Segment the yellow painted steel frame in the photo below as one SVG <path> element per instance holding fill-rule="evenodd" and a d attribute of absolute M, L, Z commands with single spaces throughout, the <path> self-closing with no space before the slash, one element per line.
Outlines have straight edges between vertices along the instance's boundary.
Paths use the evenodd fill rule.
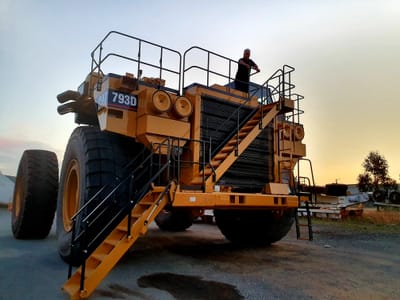
<path fill-rule="evenodd" d="M 105 130 L 134 138 L 148 147 L 153 143 L 162 143 L 167 137 L 183 139 L 189 139 L 191 134 L 189 118 L 192 112 L 191 102 L 187 99 L 165 91 L 142 84 L 135 85 L 130 87 L 123 86 L 124 76 L 110 74 L 103 78 L 100 91 L 94 90 L 94 97 L 98 105 L 98 118 L 101 130 Z M 110 99 L 117 100 L 110 106 Z"/>
<path fill-rule="evenodd" d="M 224 192 L 196 193 L 185 191 L 177 191 L 174 195 L 172 206 L 175 207 L 186 207 L 212 209 L 239 209 L 281 209 L 294 208 L 298 207 L 298 197 L 294 195 L 280 194 L 243 193 Z"/>

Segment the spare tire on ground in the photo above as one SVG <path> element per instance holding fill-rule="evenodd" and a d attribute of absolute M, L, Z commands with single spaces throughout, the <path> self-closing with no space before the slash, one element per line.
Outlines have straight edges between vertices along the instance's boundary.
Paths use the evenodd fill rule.
<path fill-rule="evenodd" d="M 15 238 L 20 239 L 42 239 L 47 237 L 50 231 L 54 218 L 57 203 L 58 181 L 58 162 L 56 154 L 52 152 L 43 150 L 25 150 L 21 158 L 18 169 L 15 186 L 12 207 L 12 231 Z"/>

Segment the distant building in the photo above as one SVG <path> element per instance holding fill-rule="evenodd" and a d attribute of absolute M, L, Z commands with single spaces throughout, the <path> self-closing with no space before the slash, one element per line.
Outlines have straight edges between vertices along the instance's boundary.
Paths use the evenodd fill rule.
<path fill-rule="evenodd" d="M 15 179 L 14 177 L 3 175 L 0 170 L 0 204 L 7 204 L 11 202 L 12 202 L 13 192 L 14 191 Z"/>

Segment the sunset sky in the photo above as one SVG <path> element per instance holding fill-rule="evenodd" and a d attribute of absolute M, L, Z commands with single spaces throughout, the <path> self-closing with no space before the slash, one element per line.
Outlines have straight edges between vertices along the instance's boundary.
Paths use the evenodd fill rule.
<path fill-rule="evenodd" d="M 285 63 L 297 68 L 293 76 L 296 92 L 305 96 L 301 107 L 306 111 L 302 118 L 306 133 L 307 157 L 312 160 L 317 184 L 321 185 L 337 181 L 341 183 L 355 183 L 358 174 L 362 173 L 362 162 L 370 151 L 377 151 L 388 160 L 390 177 L 399 181 L 400 169 L 400 138 L 397 131 L 400 127 L 400 49 L 400 0 L 366 0 L 242 1 L 123 1 L 1 0 L 0 5 L 0 172 L 15 176 L 20 157 L 24 149 L 44 149 L 55 151 L 61 161 L 70 134 L 75 126 L 73 115 L 58 116 L 56 95 L 67 89 L 76 89 L 90 71 L 90 53 L 107 32 L 114 30 L 122 32 L 175 49 L 182 53 L 191 46 L 196 45 L 235 59 L 240 58 L 245 47 L 252 50 L 252 58 L 262 71 L 253 78 L 260 84 Z"/>

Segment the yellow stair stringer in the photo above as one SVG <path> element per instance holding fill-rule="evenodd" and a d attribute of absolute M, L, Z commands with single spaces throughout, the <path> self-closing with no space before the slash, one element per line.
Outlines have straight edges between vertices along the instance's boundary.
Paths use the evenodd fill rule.
<path fill-rule="evenodd" d="M 215 176 L 209 176 L 206 180 L 206 186 L 210 186 L 214 180 L 214 178 L 216 183 L 232 165 L 238 158 L 248 147 L 256 138 L 259 134 L 277 115 L 279 113 L 278 104 L 277 104 L 266 113 L 261 122 L 261 128 L 257 123 L 251 130 L 239 143 L 238 146 L 237 156 L 234 150 L 227 156 L 215 170 Z M 262 107 L 259 108 L 262 109 Z"/>
<path fill-rule="evenodd" d="M 89 257 L 86 262 L 84 289 L 81 292 L 80 285 L 82 267 L 79 267 L 75 273 L 68 280 L 64 285 L 62 289 L 70 295 L 70 299 L 86 299 L 93 293 L 96 288 L 122 257 L 132 246 L 140 236 L 145 234 L 149 225 L 163 209 L 168 203 L 170 199 L 171 184 L 166 187 L 154 187 L 153 190 L 146 194 L 136 206 L 132 210 L 132 222 L 130 235 L 128 237 L 128 216 L 119 224 Z"/>

